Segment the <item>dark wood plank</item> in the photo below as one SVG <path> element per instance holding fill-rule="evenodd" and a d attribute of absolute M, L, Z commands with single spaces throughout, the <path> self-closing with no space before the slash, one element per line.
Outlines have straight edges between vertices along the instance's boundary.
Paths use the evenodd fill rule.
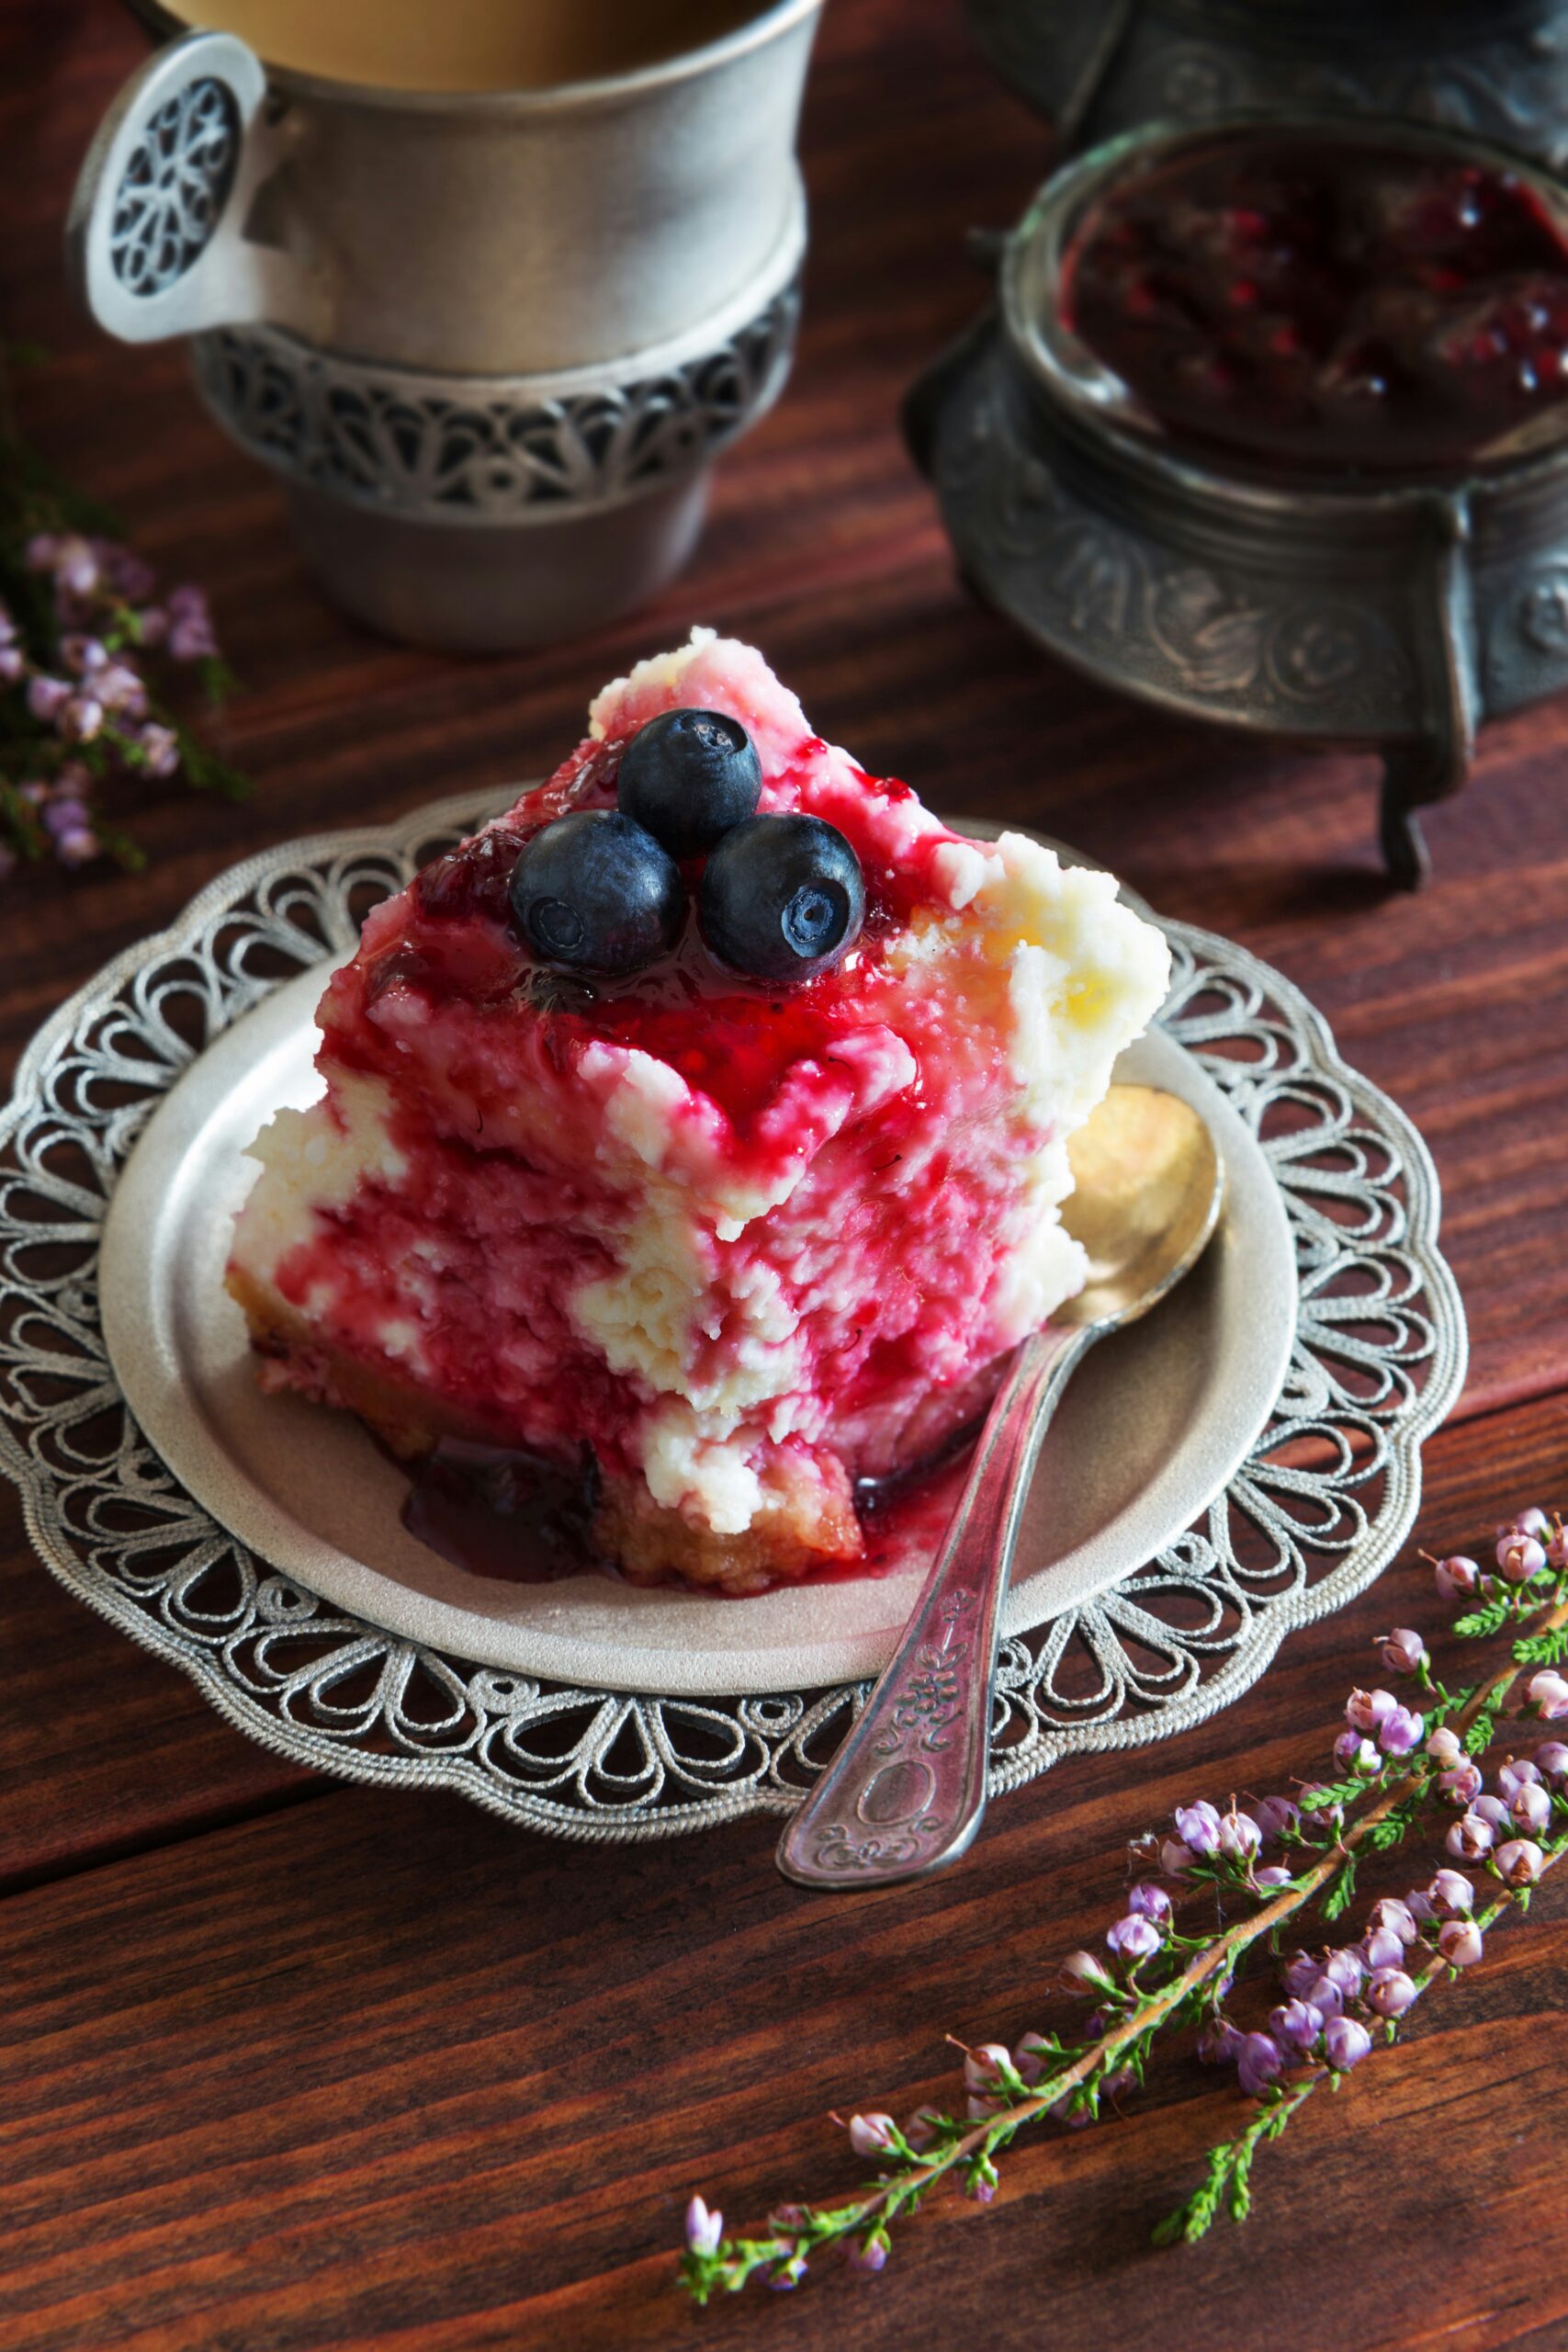
<path fill-rule="evenodd" d="M 1274 1672 L 1230 1713 L 1138 1759 L 1086 1758 L 997 1804 L 979 1848 L 939 1881 L 867 1899 L 809 1898 L 776 1879 L 765 1821 L 672 1848 L 577 1849 L 520 1837 L 452 1800 L 353 1791 L 0 1902 L 0 1971 L 9 1989 L 0 2073 L 0 2331 L 8 2347 L 391 2346 L 653 2345 L 688 2340 L 696 2326 L 669 2284 L 684 2196 L 698 2186 L 751 2217 L 782 2195 L 831 2192 L 858 2175 L 826 2110 L 871 2099 L 903 2111 L 948 2076 L 942 2034 L 1012 2037 L 1035 2020 L 1054 1961 L 1113 1917 L 1126 1841 L 1191 1794 L 1280 1787 L 1320 1766 L 1345 1688 L 1367 1670 L 1371 1637 L 1392 1616 L 1431 1621 L 1425 1570 L 1405 1565 L 1348 1611 L 1288 1642 Z M 907 2233 L 874 2290 L 829 2267 L 786 2306 L 763 2293 L 709 2312 L 702 2332 L 715 2345 L 950 2344 L 961 2324 L 1009 2352 L 1041 2343 L 1099 2348 L 1163 2341 L 1318 2352 L 1391 2345 L 1561 2343 L 1568 2239 L 1556 2116 L 1567 2089 L 1568 1898 L 1553 1884 L 1470 1977 L 1427 2002 L 1401 2050 L 1375 2057 L 1340 2100 L 1325 2099 L 1263 2167 L 1259 2216 L 1194 2250 L 1155 2257 L 1145 2233 L 1239 2108 L 1203 2071 L 1174 2058 L 1124 2119 L 1018 2152 L 989 2215 L 944 2199 Z M 1560 1399 L 1449 1429 L 1432 1445 L 1427 1540 L 1474 1539 L 1504 1498 L 1550 1493 L 1565 1468 L 1568 1406 Z"/>

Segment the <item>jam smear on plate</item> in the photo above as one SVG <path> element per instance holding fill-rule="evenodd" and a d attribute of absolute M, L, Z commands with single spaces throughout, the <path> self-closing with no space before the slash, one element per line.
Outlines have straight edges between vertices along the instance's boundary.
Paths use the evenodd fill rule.
<path fill-rule="evenodd" d="M 1387 142 L 1248 130 L 1206 141 L 1108 189 L 1080 219 L 1063 263 L 1063 320 L 1168 431 L 1212 454 L 1285 471 L 1388 477 L 1457 471 L 1568 428 L 1568 221 L 1524 175 Z"/>

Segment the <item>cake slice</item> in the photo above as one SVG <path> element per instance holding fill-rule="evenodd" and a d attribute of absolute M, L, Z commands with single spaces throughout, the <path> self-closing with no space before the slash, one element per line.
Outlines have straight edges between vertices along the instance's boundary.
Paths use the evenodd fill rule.
<path fill-rule="evenodd" d="M 1065 1140 L 1105 1092 L 1115 1058 L 1159 1006 L 1169 962 L 1162 936 L 1118 902 L 1111 876 L 1067 866 L 1026 836 L 972 842 L 819 738 L 757 651 L 701 630 L 679 651 L 642 662 L 593 702 L 588 736 L 547 782 L 376 910 L 320 1004 L 321 1099 L 276 1116 L 252 1147 L 262 1171 L 238 1219 L 227 1283 L 247 1315 L 264 1383 L 352 1410 L 411 1463 L 450 1438 L 593 1467 L 593 1548 L 630 1578 L 751 1593 L 863 1555 L 852 1483 L 918 1464 L 977 1411 L 1011 1348 L 1080 1285 L 1085 1266 L 1057 1216 L 1070 1183 Z"/>

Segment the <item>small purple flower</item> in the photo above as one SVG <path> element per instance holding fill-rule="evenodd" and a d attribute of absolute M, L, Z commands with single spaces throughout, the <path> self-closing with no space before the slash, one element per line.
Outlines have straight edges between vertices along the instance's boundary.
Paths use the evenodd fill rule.
<path fill-rule="evenodd" d="M 887 2242 L 880 2236 L 874 2236 L 850 2245 L 847 2260 L 849 2268 L 858 2275 L 874 2276 L 880 2273 L 886 2266 L 888 2249 Z"/>
<path fill-rule="evenodd" d="M 76 868 L 90 863 L 100 854 L 102 845 L 96 832 L 89 828 L 74 830 L 61 837 L 55 843 L 56 854 L 67 867 Z"/>
<path fill-rule="evenodd" d="M 1337 1802 L 1324 1804 L 1309 1804 L 1309 1800 L 1320 1799 L 1325 1793 L 1322 1784 L 1313 1783 L 1303 1788 L 1303 1811 L 1315 1826 L 1336 1831 L 1342 1826 L 1344 1818 L 1344 1806 Z"/>
<path fill-rule="evenodd" d="M 994 2199 L 998 2184 L 994 2175 L 982 2175 L 970 2182 L 964 2192 L 980 2204 L 988 2206 Z M 1084 2109 L 1066 2120 L 1073 2123 L 1092 2121 L 1093 2118 Z"/>
<path fill-rule="evenodd" d="M 1446 1849 L 1459 1860 L 1472 1862 L 1481 1860 L 1492 1849 L 1494 1842 L 1494 1828 L 1484 1818 L 1473 1813 L 1467 1813 L 1450 1825 L 1445 1839 Z"/>
<path fill-rule="evenodd" d="M 1505 1803 L 1510 1804 L 1521 1787 L 1536 1782 L 1540 1778 L 1539 1766 L 1531 1758 L 1508 1757 L 1498 1769 L 1497 1777 L 1498 1791 Z"/>
<path fill-rule="evenodd" d="M 69 834 L 91 827 L 90 810 L 78 799 L 51 797 L 41 812 L 43 824 L 52 839 L 58 842 Z"/>
<path fill-rule="evenodd" d="M 0 644 L 0 686 L 17 684 L 27 672 L 27 661 L 20 648 L 11 643 Z"/>
<path fill-rule="evenodd" d="M 1329 2019 L 1324 2030 L 1324 2054 L 1328 2064 L 1337 2072 L 1348 2072 L 1368 2055 L 1372 2046 L 1371 2033 L 1359 2020 L 1343 2017 Z"/>
<path fill-rule="evenodd" d="M 964 2078 L 967 2089 L 977 2094 L 994 2095 L 1004 2084 L 1006 2072 L 1011 2064 L 1009 2050 L 998 2043 L 987 2043 L 969 2049 L 964 2055 Z"/>
<path fill-rule="evenodd" d="M 1378 2016 L 1391 2019 L 1403 2015 L 1418 1996 L 1418 1987 L 1409 1974 L 1397 1967 L 1376 1971 L 1369 1984 L 1367 1995 L 1368 2003 Z"/>
<path fill-rule="evenodd" d="M 136 638 L 141 645 L 151 648 L 158 647 L 166 639 L 169 628 L 169 618 L 166 612 L 157 606 L 148 606 L 135 614 Z"/>
<path fill-rule="evenodd" d="M 1161 1950 L 1163 1939 L 1160 1929 L 1152 1919 L 1139 1913 L 1131 1913 L 1114 1922 L 1107 1933 L 1106 1939 L 1109 1948 L 1118 1956 L 1134 1966 Z"/>
<path fill-rule="evenodd" d="M 1370 1972 L 1399 1964 L 1403 1960 L 1404 1946 L 1398 1935 L 1389 1928 L 1379 1927 L 1371 1929 L 1362 1942 L 1361 1952 L 1366 1969 Z"/>
<path fill-rule="evenodd" d="M 1507 1827 L 1510 1818 L 1506 1803 L 1497 1795 L 1488 1792 L 1476 1796 L 1472 1802 L 1470 1810 L 1495 1830 Z"/>
<path fill-rule="evenodd" d="M 1057 2054 L 1047 2038 L 1032 2030 L 1021 2036 L 1012 2053 L 1013 2066 L 1025 2084 L 1032 2086 L 1039 2082 L 1048 2069 L 1051 2059 Z M 909 2138 L 908 2130 L 906 2126 L 905 2137 Z"/>
<path fill-rule="evenodd" d="M 94 542 L 94 548 L 109 586 L 118 597 L 133 604 L 139 603 L 151 594 L 154 584 L 154 576 L 149 566 L 130 550 L 111 540 L 100 538 Z"/>
<path fill-rule="evenodd" d="M 175 587 L 165 599 L 169 619 L 168 651 L 175 660 L 186 661 L 216 655 L 218 649 L 206 596 L 198 587 L 188 584 Z"/>
<path fill-rule="evenodd" d="M 1427 1753 L 1441 1769 L 1457 1768 L 1464 1759 L 1463 1745 L 1456 1733 L 1450 1727 L 1440 1726 L 1430 1734 L 1427 1742 Z"/>
<path fill-rule="evenodd" d="M 1542 1537 L 1550 1532 L 1551 1523 L 1546 1513 L 1538 1507 L 1529 1507 L 1516 1515 L 1514 1519 L 1496 1527 L 1495 1533 L 1499 1542 L 1509 1534 L 1517 1533 L 1529 1537 Z"/>
<path fill-rule="evenodd" d="M 1481 1572 L 1476 1562 L 1465 1555 L 1450 1555 L 1435 1564 L 1434 1581 L 1440 1598 L 1450 1600 L 1469 1599 L 1475 1595 L 1480 1587 Z"/>
<path fill-rule="evenodd" d="M 60 653 L 67 668 L 79 677 L 101 669 L 110 662 L 108 652 L 100 640 L 90 635 L 79 632 L 71 632 L 62 636 L 60 641 Z"/>
<path fill-rule="evenodd" d="M 1262 1834 L 1257 1822 L 1248 1814 L 1233 1807 L 1222 1816 L 1220 1827 L 1220 1851 L 1230 1859 L 1247 1861 L 1257 1853 L 1262 1842 Z"/>
<path fill-rule="evenodd" d="M 1382 1760 L 1378 1747 L 1372 1739 L 1351 1730 L 1348 1730 L 1336 1740 L 1334 1750 L 1335 1760 L 1345 1770 L 1364 1777 L 1371 1777 L 1381 1770 Z"/>
<path fill-rule="evenodd" d="M 1325 1973 L 1319 1973 L 1305 1996 L 1312 2006 L 1322 2013 L 1325 2019 L 1341 2014 L 1344 2007 L 1345 1996 L 1340 1985 Z"/>
<path fill-rule="evenodd" d="M 1175 1809 L 1174 1822 L 1179 1837 L 1193 1855 L 1208 1859 L 1218 1851 L 1220 1847 L 1221 1817 L 1216 1808 L 1206 1801 L 1200 1800 L 1194 1804 Z"/>
<path fill-rule="evenodd" d="M 1165 1839 L 1159 1848 L 1159 1865 L 1168 1875 L 1180 1879 L 1188 1873 L 1195 1859 L 1193 1852 L 1184 1842 Z"/>
<path fill-rule="evenodd" d="M 146 687 L 141 678 L 128 663 L 115 662 L 94 673 L 91 682 L 94 695 L 104 709 L 118 718 L 134 723 L 145 718 L 149 706 Z"/>
<path fill-rule="evenodd" d="M 1305 1998 L 1323 1973 L 1322 1962 L 1303 1951 L 1296 1952 L 1281 1970 L 1281 1980 L 1288 1994 L 1293 1998 Z"/>
<path fill-rule="evenodd" d="M 67 534 L 55 541 L 53 558 L 50 567 L 58 589 L 73 598 L 90 597 L 100 583 L 101 569 L 97 556 L 89 541 L 76 534 Z"/>
<path fill-rule="evenodd" d="M 1540 1845 L 1527 1838 L 1508 1841 L 1497 1849 L 1495 1859 L 1495 1866 L 1506 1883 L 1512 1887 L 1520 1888 L 1531 1885 L 1539 1880 L 1545 1866 L 1545 1858 Z"/>
<path fill-rule="evenodd" d="M 1291 1883 L 1292 1873 L 1286 1866 L 1277 1864 L 1266 1866 L 1255 1871 L 1252 1883 L 1258 1888 L 1271 1891 Z"/>
<path fill-rule="evenodd" d="M 1402 1706 L 1397 1706 L 1380 1724 L 1377 1736 L 1380 1746 L 1389 1756 L 1402 1756 L 1411 1754 L 1424 1740 L 1426 1728 L 1423 1714 Z"/>
<path fill-rule="evenodd" d="M 1389 1634 L 1377 1637 L 1381 1659 L 1387 1669 L 1397 1674 L 1415 1674 L 1428 1661 L 1428 1651 L 1419 1633 L 1408 1627 L 1395 1627 Z"/>
<path fill-rule="evenodd" d="M 1527 1699 L 1529 1708 L 1543 1720 L 1557 1721 L 1568 1715 L 1568 1679 L 1555 1671 L 1544 1669 L 1532 1677 L 1527 1688 Z"/>
<path fill-rule="evenodd" d="M 985 2120 L 1005 2109 L 1006 2102 L 1004 2098 L 970 2094 L 966 2099 L 965 2117 L 968 2121 L 975 2122 Z"/>
<path fill-rule="evenodd" d="M 24 564 L 28 571 L 38 572 L 51 570 L 56 559 L 56 552 L 61 543 L 58 534 L 39 533 L 28 537 L 24 549 Z"/>
<path fill-rule="evenodd" d="M 1474 1964 L 1483 1958 L 1483 1943 L 1482 1930 L 1472 1918 L 1463 1918 L 1446 1921 L 1439 1931 L 1438 1941 L 1439 1953 L 1452 1967 L 1461 1968 Z"/>
<path fill-rule="evenodd" d="M 797 2253 L 790 2257 L 772 2272 L 768 2280 L 770 2289 L 776 2291 L 791 2291 L 797 2286 L 808 2268 L 806 2256 Z"/>
<path fill-rule="evenodd" d="M 93 695 L 83 692 L 70 696 L 57 716 L 56 725 L 67 741 L 89 742 L 101 732 L 105 718 L 104 706 Z"/>
<path fill-rule="evenodd" d="M 941 2109 L 927 2104 L 916 2109 L 903 2125 L 903 2135 L 909 2147 L 919 2154 L 932 2145 L 939 2135 L 944 2120 Z M 1025 2036 L 1026 2041 L 1036 2037 Z"/>
<path fill-rule="evenodd" d="M 1517 1585 L 1528 1584 L 1547 1564 L 1544 1547 L 1533 1537 L 1515 1533 L 1502 1539 L 1495 1547 L 1499 1572 L 1507 1582 Z"/>
<path fill-rule="evenodd" d="M 1395 1694 L 1381 1689 L 1367 1690 L 1357 1688 L 1351 1694 L 1346 1704 L 1347 1719 L 1352 1729 L 1366 1734 L 1375 1734 L 1383 1719 L 1399 1706 Z"/>
<path fill-rule="evenodd" d="M 897 2132 L 892 2118 L 884 2112 L 852 2115 L 848 2129 L 852 2147 L 858 2155 L 868 2157 L 893 2153 L 897 2148 Z"/>
<path fill-rule="evenodd" d="M 723 2227 L 722 2211 L 709 2209 L 701 2195 L 694 2195 L 688 2205 L 685 2220 L 686 2245 L 694 2255 L 705 2257 L 716 2255 L 722 2240 Z"/>
<path fill-rule="evenodd" d="M 1324 2028 L 1324 2016 L 1314 2005 L 1301 1999 L 1292 1999 L 1271 2010 L 1269 2022 L 1270 2035 L 1282 2049 L 1305 2052 L 1314 2046 Z"/>
<path fill-rule="evenodd" d="M 1323 1975 L 1337 1987 L 1347 1999 L 1353 1999 L 1360 1990 L 1364 1973 L 1361 1962 L 1353 1950 L 1344 1949 L 1331 1953 L 1324 1963 Z"/>
<path fill-rule="evenodd" d="M 1111 1982 L 1104 1961 L 1087 1951 L 1077 1950 L 1068 1954 L 1061 1964 L 1061 1973 L 1070 1990 L 1102 1989 Z"/>
<path fill-rule="evenodd" d="M 1161 1925 L 1169 1921 L 1172 1915 L 1171 1900 L 1166 1890 L 1156 1882 L 1143 1881 L 1135 1883 L 1129 1889 L 1126 1899 L 1129 1912 L 1142 1915 Z"/>
<path fill-rule="evenodd" d="M 1559 1741 L 1549 1741 L 1537 1748 L 1535 1758 L 1538 1768 L 1545 1776 L 1557 1781 L 1568 1776 L 1568 1745 Z"/>
<path fill-rule="evenodd" d="M 1441 1919 L 1469 1913 L 1473 1905 L 1473 1884 L 1461 1873 L 1445 1867 L 1438 1870 L 1427 1891 L 1435 1915 Z"/>
<path fill-rule="evenodd" d="M 33 676 L 28 686 L 27 700 L 29 713 L 43 725 L 53 725 L 72 696 L 72 689 L 68 682 L 39 673 Z"/>
<path fill-rule="evenodd" d="M 1469 1807 L 1481 1792 L 1483 1784 L 1480 1770 L 1472 1759 L 1467 1758 L 1439 1775 L 1439 1788 L 1447 1802 L 1458 1807 Z"/>
<path fill-rule="evenodd" d="M 1302 1815 L 1299 1805 L 1285 1797 L 1270 1796 L 1257 1803 L 1253 1808 L 1253 1814 L 1265 1841 L 1271 1841 L 1299 1829 Z"/>
<path fill-rule="evenodd" d="M 1550 1793 L 1540 1782 L 1522 1784 L 1514 1797 L 1509 1808 L 1511 1822 L 1520 1831 L 1534 1834 L 1546 1828 L 1551 1820 L 1552 1808 Z"/>
<path fill-rule="evenodd" d="M 1428 1894 L 1420 1890 L 1411 1890 L 1406 1898 L 1407 1906 L 1414 1918 L 1424 1927 L 1435 1921 L 1438 1915 Z"/>
<path fill-rule="evenodd" d="M 1280 2050 L 1269 2035 L 1254 2031 L 1245 2036 L 1237 2055 L 1237 2071 L 1240 2086 L 1249 2098 L 1261 2098 L 1280 2075 L 1284 2062 Z"/>
<path fill-rule="evenodd" d="M 1375 1904 L 1370 1916 L 1371 1927 L 1375 1929 L 1385 1929 L 1399 1939 L 1402 1945 L 1408 1945 L 1417 1939 L 1419 1929 L 1413 1909 L 1408 1904 L 1394 1897 L 1383 1897 Z"/>
<path fill-rule="evenodd" d="M 180 759 L 178 739 L 173 729 L 158 724 L 149 724 L 141 732 L 140 742 L 146 772 L 155 778 L 166 778 L 176 773 Z"/>
<path fill-rule="evenodd" d="M 1196 2053 L 1202 2063 L 1210 2064 L 1228 2064 L 1235 2062 L 1245 2039 L 1239 2029 L 1227 2019 L 1213 2017 L 1202 2030 L 1196 2044 Z"/>

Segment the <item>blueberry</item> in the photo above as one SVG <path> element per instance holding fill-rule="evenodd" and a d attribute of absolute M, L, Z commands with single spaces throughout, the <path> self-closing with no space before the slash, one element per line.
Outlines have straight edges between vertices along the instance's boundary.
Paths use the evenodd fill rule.
<path fill-rule="evenodd" d="M 673 947 L 682 925 L 686 902 L 681 877 L 673 861 L 648 831 L 617 810 L 592 809 L 567 813 L 544 828 L 525 844 L 512 873 L 510 899 L 513 921 L 537 956 L 547 963 L 613 977 L 634 974 Z"/>
<path fill-rule="evenodd" d="M 834 963 L 854 942 L 864 918 L 864 889 L 859 861 L 847 838 L 835 827 L 811 816 L 793 814 L 752 817 L 729 831 L 708 860 L 700 886 L 698 914 L 703 936 L 716 957 L 741 971 L 766 980 L 803 979 Z"/>
<path fill-rule="evenodd" d="M 617 786 L 619 808 L 655 836 L 675 858 L 691 857 L 713 849 L 733 826 L 755 814 L 761 792 L 762 770 L 747 729 L 727 714 L 686 707 L 668 711 L 646 723 L 622 756 Z"/>

